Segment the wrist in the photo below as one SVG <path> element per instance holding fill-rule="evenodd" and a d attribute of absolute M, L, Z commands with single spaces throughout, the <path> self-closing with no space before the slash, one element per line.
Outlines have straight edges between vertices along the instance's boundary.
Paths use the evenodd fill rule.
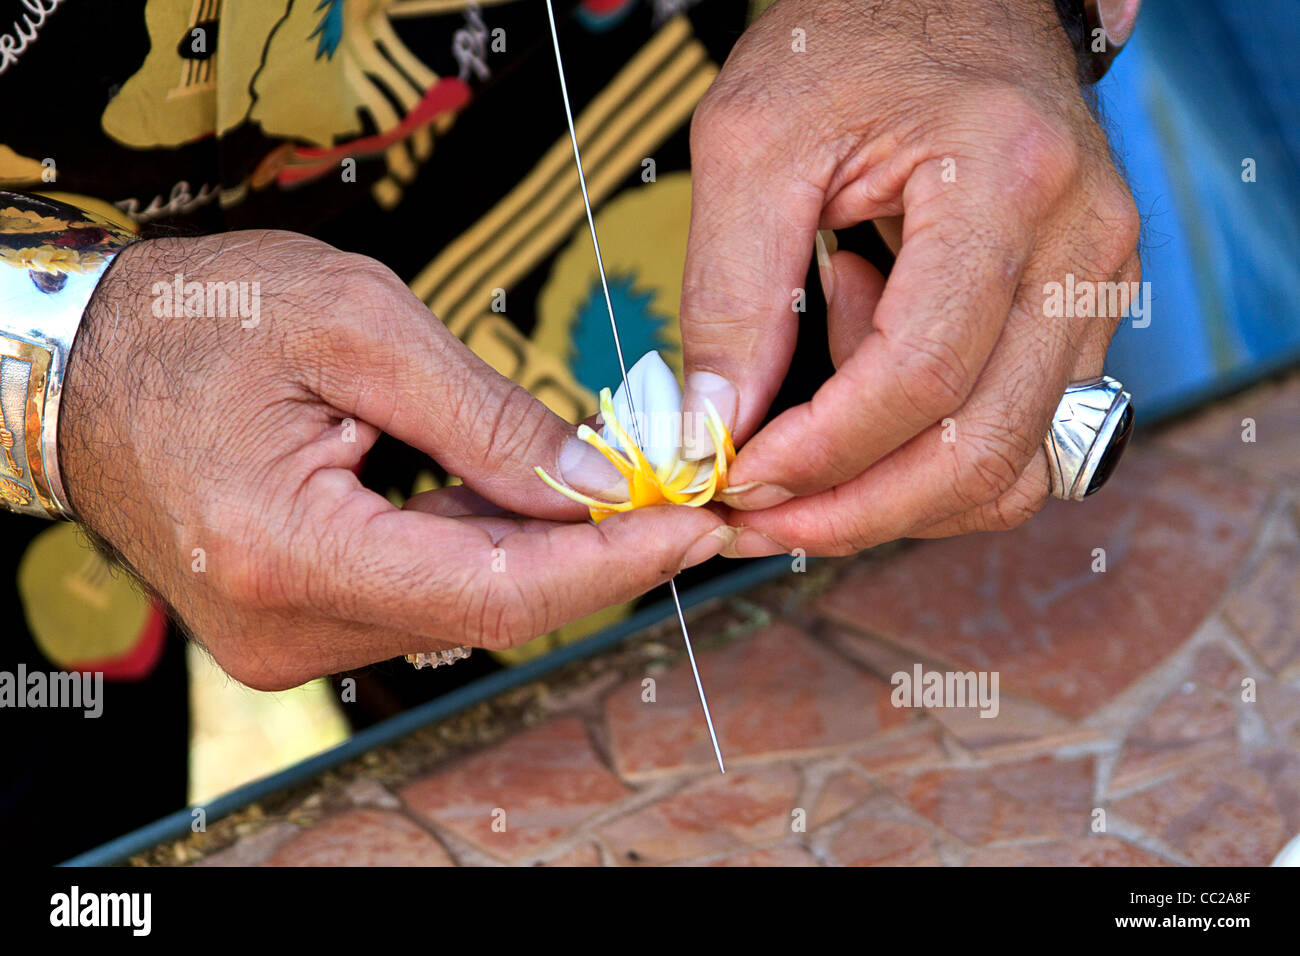
<path fill-rule="evenodd" d="M 131 362 L 130 354 L 146 354 L 160 343 L 140 340 L 146 329 L 140 318 L 149 314 L 148 294 L 157 272 L 157 246 L 174 240 L 139 241 L 122 251 L 98 284 L 88 304 L 68 364 L 59 432 L 59 455 L 67 502 L 80 521 L 105 536 L 115 529 L 98 525 L 121 514 L 123 502 L 116 502 L 117 507 L 104 509 L 100 489 L 138 487 L 140 478 L 129 425 L 140 417 L 136 402 L 151 391 L 141 374 L 141 362 Z"/>

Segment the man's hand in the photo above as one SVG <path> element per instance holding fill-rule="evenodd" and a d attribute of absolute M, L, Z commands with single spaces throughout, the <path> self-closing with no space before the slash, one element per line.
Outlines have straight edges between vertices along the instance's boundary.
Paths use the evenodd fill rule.
<path fill-rule="evenodd" d="M 96 293 L 72 353 L 59 440 L 64 480 L 73 510 L 171 604 L 225 670 L 251 687 L 274 689 L 397 655 L 467 644 L 492 648 L 509 647 L 590 612 L 633 597 L 720 550 L 719 518 L 702 509 L 658 508 L 587 525 L 585 510 L 550 490 L 532 472 L 535 464 L 559 474 L 558 453 L 572 428 L 480 361 L 383 265 L 296 234 L 258 231 L 140 243 L 123 251 Z M 354 470 L 382 431 L 430 454 L 468 486 L 417 496 L 402 510 L 360 484 Z M 153 287 L 169 297 L 176 274 L 185 282 L 259 283 L 258 321 L 236 315 L 159 317 Z"/>
<path fill-rule="evenodd" d="M 801 548 L 812 554 L 845 554 L 900 536 L 934 536 L 1016 526 L 1046 500 L 1050 483 L 1041 441 L 1068 382 L 1098 375 L 1118 317 L 1045 318 L 1045 282 L 1134 281 L 1139 278 L 1136 209 L 1074 81 L 1074 60 L 1049 0 L 1003 0 L 997 3 L 896 0 L 781 0 L 743 36 L 696 113 L 692 131 L 693 200 L 682 309 L 688 412 L 709 396 L 745 440 L 756 430 L 788 368 L 796 336 L 795 290 L 802 286 L 816 231 L 902 216 L 901 247 L 888 283 L 867 262 L 845 250 L 819 256 L 829 308 L 829 338 L 836 371 L 810 402 L 783 413 L 744 445 L 731 473 L 728 503 L 751 513 L 732 515 L 731 524 L 745 526 L 734 552 L 747 557 Z"/>

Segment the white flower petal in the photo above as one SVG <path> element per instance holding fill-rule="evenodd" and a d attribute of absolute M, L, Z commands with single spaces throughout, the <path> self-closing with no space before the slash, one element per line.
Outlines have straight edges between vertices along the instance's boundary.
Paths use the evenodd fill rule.
<path fill-rule="evenodd" d="M 613 398 L 615 415 L 629 436 L 640 442 L 643 453 L 657 472 L 669 473 L 678 462 L 682 428 L 681 410 L 682 390 L 675 376 L 657 351 L 649 351 L 628 372 L 628 380 L 636 413 L 635 425 L 624 386 L 620 385 Z M 602 430 L 602 436 L 610 445 L 627 452 L 607 423 Z"/>
<path fill-rule="evenodd" d="M 714 458 L 709 458 L 699 462 L 700 466 L 696 477 L 692 482 L 682 489 L 682 493 L 691 494 L 695 494 L 704 489 L 713 476 L 713 468 Z"/>

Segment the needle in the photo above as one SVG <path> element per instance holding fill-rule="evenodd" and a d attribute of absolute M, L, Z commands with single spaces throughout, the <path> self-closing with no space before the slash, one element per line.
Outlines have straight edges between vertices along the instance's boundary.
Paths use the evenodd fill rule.
<path fill-rule="evenodd" d="M 547 0 L 547 11 L 567 121 L 583 198 L 610 321 L 611 329 L 637 444 L 643 445 L 631 388 L 627 383 L 628 375 L 615 318 L 579 149 L 570 103 L 554 14 L 551 0 Z M 725 775 L 725 767 L 696 662 L 682 607 L 674 579 L 670 579 L 669 584 L 702 708 L 720 771 Z"/>

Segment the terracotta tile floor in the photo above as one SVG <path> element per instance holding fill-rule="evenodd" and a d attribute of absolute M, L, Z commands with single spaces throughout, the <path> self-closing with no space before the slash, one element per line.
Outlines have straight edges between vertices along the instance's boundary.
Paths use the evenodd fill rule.
<path fill-rule="evenodd" d="M 1256 388 L 1154 434 L 1140 435 L 1107 490 L 1083 506 L 1055 503 L 1017 532 L 912 544 L 847 561 L 818 563 L 696 617 L 693 630 L 729 773 L 715 770 L 689 669 L 667 627 L 594 662 L 597 673 L 534 693 L 502 730 L 435 752 L 436 728 L 407 744 L 401 760 L 377 753 L 276 809 L 243 818 L 221 838 L 153 858 L 206 863 L 494 865 L 1116 865 L 1267 864 L 1300 827 L 1300 375 Z M 972 708 L 893 706 L 891 675 L 925 671 L 995 672 L 999 679 L 996 717 Z M 1244 418 L 1256 422 L 1255 442 L 1242 441 Z"/>

